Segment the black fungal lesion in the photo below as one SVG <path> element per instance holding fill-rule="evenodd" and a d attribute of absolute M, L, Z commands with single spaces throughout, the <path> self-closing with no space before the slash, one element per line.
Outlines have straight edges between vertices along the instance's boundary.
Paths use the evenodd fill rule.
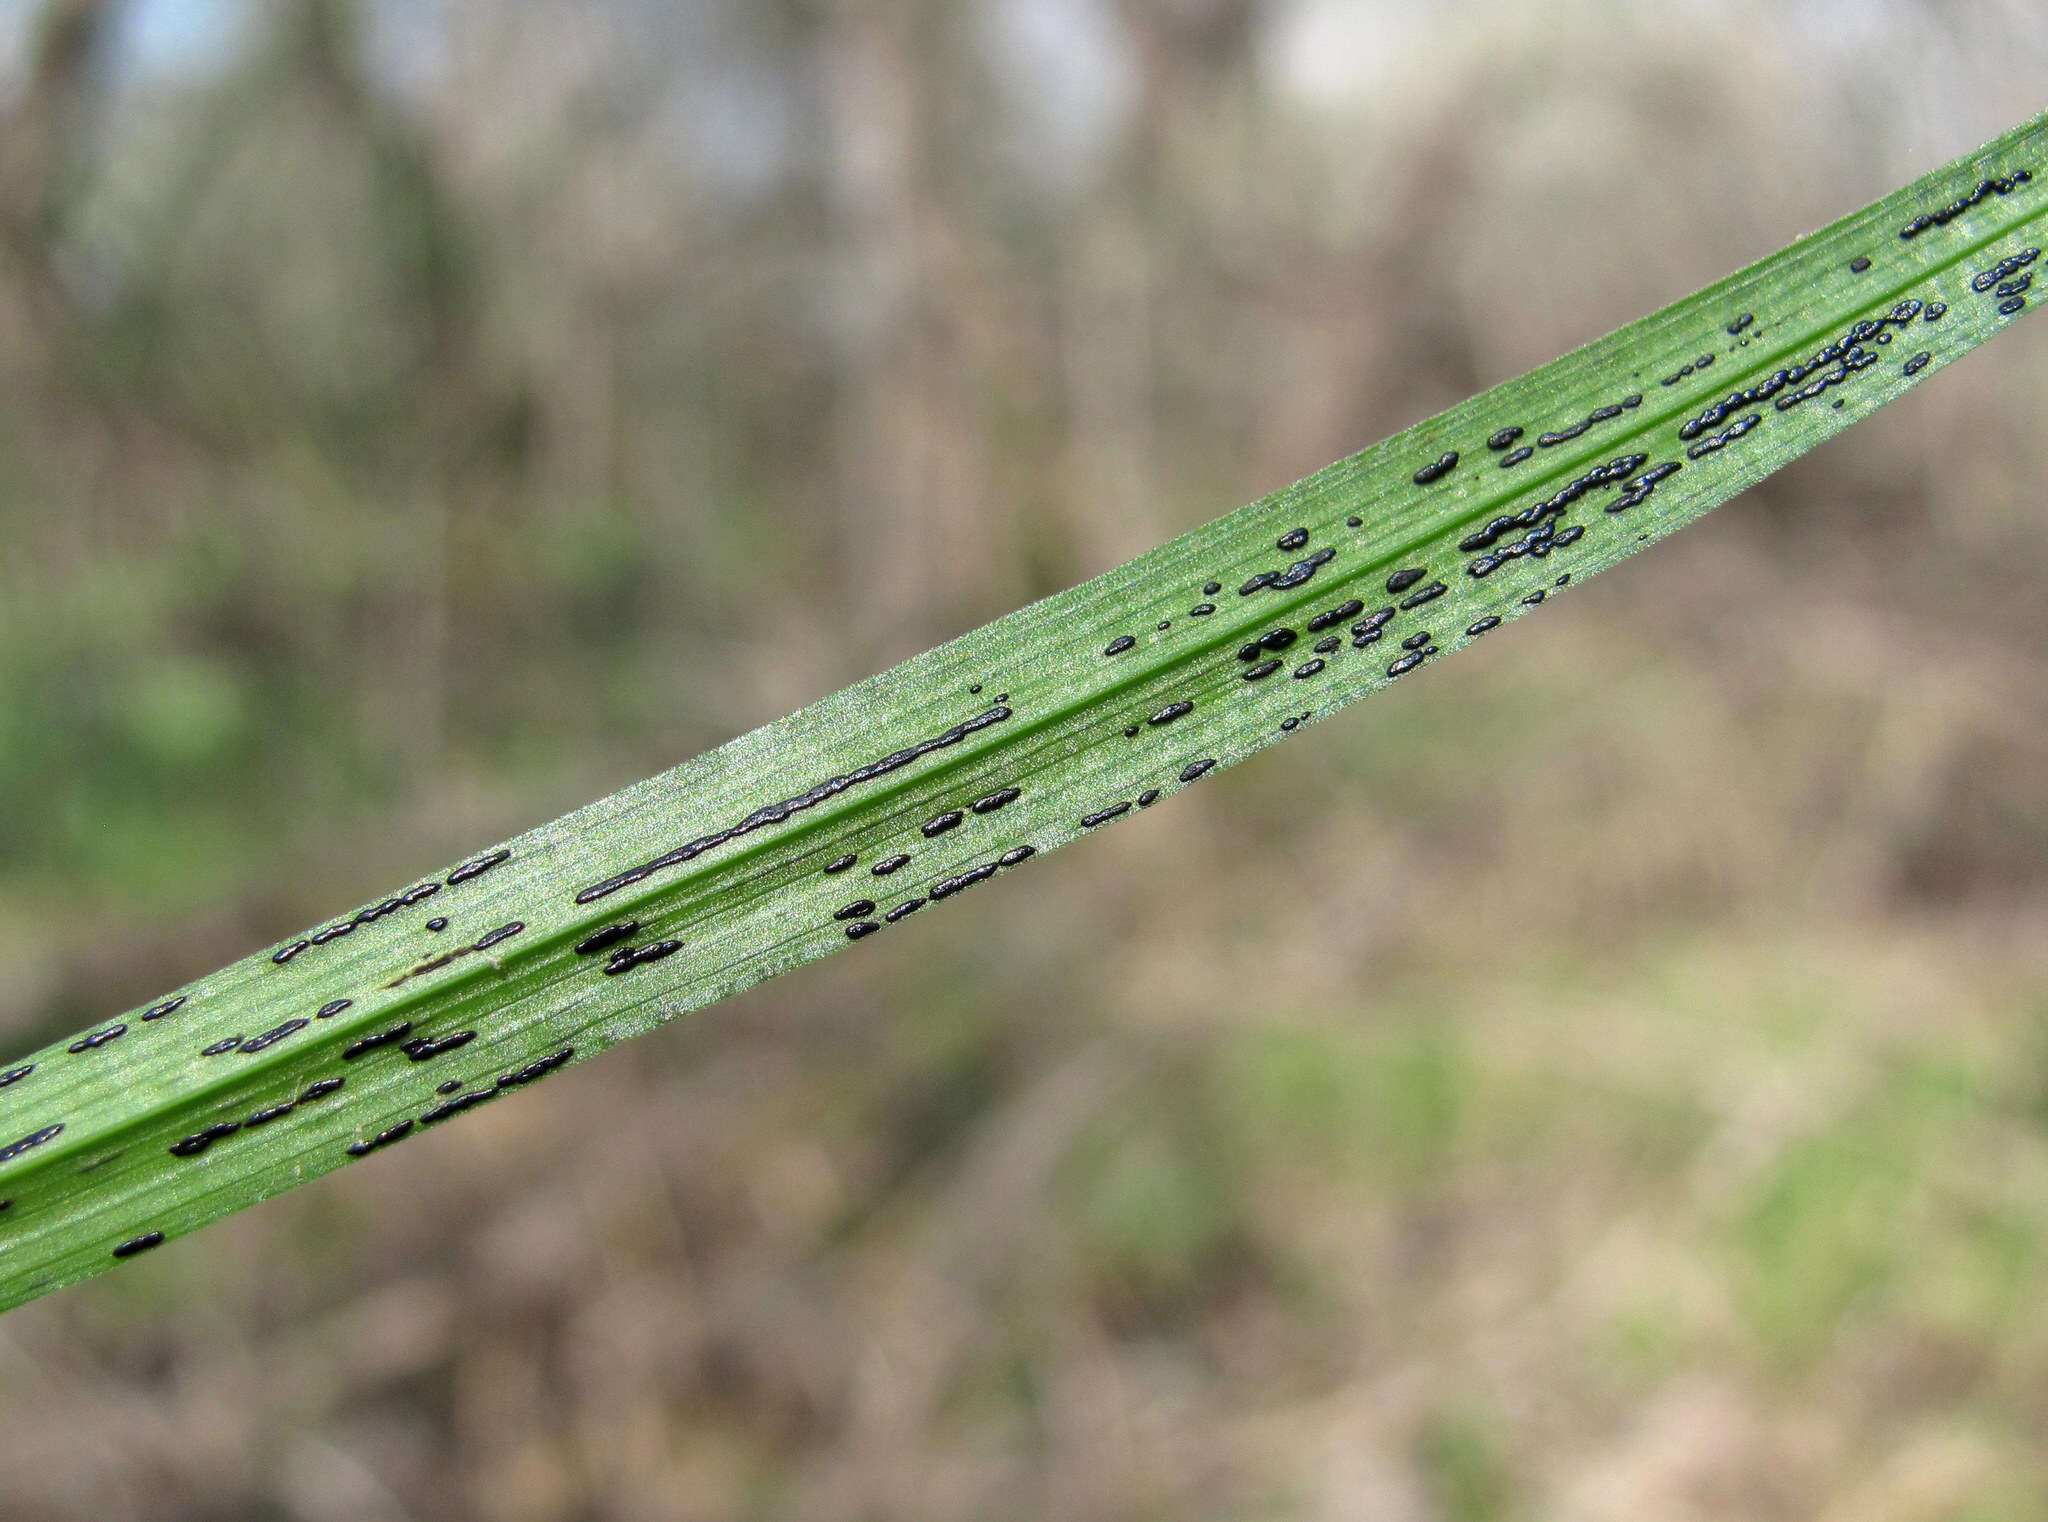
<path fill-rule="evenodd" d="M 449 873 L 445 880 L 448 886 L 452 887 L 480 876 L 509 860 L 512 854 L 510 848 L 499 848 L 465 863 Z"/>
<path fill-rule="evenodd" d="M 59 1122 L 30 1133 L 0 1148 L 0 1165 L 8 1162 L 52 1140 L 64 1130 L 64 1123 Z"/>
<path fill-rule="evenodd" d="M 1259 572 L 1247 579 L 1239 588 L 1239 596 L 1248 596 L 1261 590 L 1286 590 L 1308 583 L 1321 567 L 1335 558 L 1336 550 L 1325 545 L 1282 571 Z"/>
<path fill-rule="evenodd" d="M 340 1056 L 343 1061 L 352 1061 L 384 1047 L 396 1045 L 409 1037 L 413 1028 L 412 1020 L 403 1020 L 379 1033 L 357 1039 L 344 1049 Z"/>
<path fill-rule="evenodd" d="M 682 949 L 682 941 L 670 938 L 638 946 L 622 946 L 613 951 L 601 970 L 605 976 L 616 977 L 641 966 L 665 959 Z"/>
<path fill-rule="evenodd" d="M 1364 604 L 1360 600 L 1352 599 L 1312 616 L 1305 625 L 1309 633 L 1319 633 L 1324 630 L 1339 625 L 1363 612 Z"/>
<path fill-rule="evenodd" d="M 574 948 L 575 955 L 592 956 L 628 939 L 640 930 L 640 920 L 630 919 L 613 923 L 596 930 L 577 943 Z M 847 858 L 849 865 L 852 858 Z"/>
<path fill-rule="evenodd" d="M 500 1075 L 490 1086 L 470 1091 L 431 1108 L 417 1118 L 421 1128 L 436 1124 L 497 1097 L 510 1089 L 534 1082 L 568 1062 L 574 1054 L 574 1047 L 564 1047 L 516 1070 Z M 460 1088 L 460 1081 L 452 1081 L 453 1088 L 444 1083 L 436 1092 L 446 1094 Z"/>
<path fill-rule="evenodd" d="M 1306 545 L 1310 536 L 1307 527 L 1298 527 L 1282 535 L 1276 542 L 1275 548 L 1284 552 L 1291 552 Z"/>
<path fill-rule="evenodd" d="M 970 810 L 977 815 L 987 815 L 998 811 L 1021 796 L 1021 789 L 1015 786 L 1005 786 L 976 799 L 969 805 Z"/>
<path fill-rule="evenodd" d="M 1416 470 L 1412 478 L 1414 485 L 1421 486 L 1432 484 L 1448 475 L 1458 465 L 1460 456 L 1457 451 L 1446 451 L 1440 457 Z"/>
<path fill-rule="evenodd" d="M 833 911 L 833 918 L 841 921 L 867 917 L 877 908 L 874 900 L 864 898 L 856 900 Z"/>
<path fill-rule="evenodd" d="M 189 996 L 181 994 L 164 1000 L 143 1011 L 138 1018 L 142 1022 L 151 1022 L 165 1017 L 182 1008 L 188 1001 Z"/>
<path fill-rule="evenodd" d="M 1559 429 L 1544 432 L 1537 437 L 1537 446 L 1544 448 L 1550 448 L 1579 438 L 1596 425 L 1620 416 L 1626 411 L 1640 404 L 1641 395 L 1633 395 L 1621 402 L 1601 405 L 1591 410 L 1585 418 Z M 1711 361 L 1710 355 L 1694 363 L 1700 364 Z"/>
<path fill-rule="evenodd" d="M 368 1138 L 350 1144 L 344 1149 L 349 1157 L 360 1157 L 404 1139 L 414 1130 L 415 1122 L 408 1118 Z"/>
<path fill-rule="evenodd" d="M 441 891 L 444 884 L 438 881 L 429 881 L 363 909 L 347 920 L 337 922 L 307 936 L 291 942 L 275 950 L 270 959 L 274 964 L 283 965 L 293 960 L 311 947 L 326 945 L 403 908 L 413 906 Z M 457 869 L 475 875 L 509 857 L 509 850 L 470 864 L 475 870 Z M 429 921 L 429 929 L 444 926 L 446 921 Z M 450 883 L 460 879 L 451 875 Z"/>
<path fill-rule="evenodd" d="M 74 1055 L 101 1048 L 126 1034 L 128 1027 L 125 1023 L 117 1022 L 99 1031 L 94 1032 L 69 1044 L 66 1051 Z"/>
<path fill-rule="evenodd" d="M 1112 639 L 1102 653 L 1106 656 L 1114 656 L 1135 647 L 1137 641 L 1134 636 L 1126 634 Z"/>
<path fill-rule="evenodd" d="M 1478 637 L 1499 626 L 1503 620 L 1497 615 L 1487 615 L 1477 620 L 1467 627 L 1466 633 L 1468 637 Z"/>
<path fill-rule="evenodd" d="M 1423 605 L 1442 595 L 1448 590 L 1444 582 L 1435 581 L 1418 589 L 1401 600 L 1399 606 L 1401 610 L 1407 611 Z"/>
<path fill-rule="evenodd" d="M 399 1049 L 413 1062 L 422 1062 L 463 1047 L 475 1039 L 477 1032 L 473 1030 L 465 1030 L 438 1037 L 416 1037 L 401 1043 Z"/>
<path fill-rule="evenodd" d="M 1738 336 L 1755 323 L 1755 318 L 1753 312 L 1744 312 L 1727 324 L 1725 331 L 1731 336 Z"/>
<path fill-rule="evenodd" d="M 241 1044 L 241 1036 L 234 1036 L 218 1040 L 201 1049 L 200 1055 L 208 1057 L 223 1055 L 238 1050 Z"/>
<path fill-rule="evenodd" d="M 1146 721 L 1149 726 L 1160 727 L 1170 724 L 1192 712 L 1196 706 L 1192 700 L 1180 700 L 1169 704 L 1152 714 Z"/>
<path fill-rule="evenodd" d="M 353 1000 L 346 998 L 338 998 L 322 1005 L 315 1011 L 315 1017 L 320 1019 L 331 1018 L 353 1006 Z"/>
<path fill-rule="evenodd" d="M 1873 262 L 1868 255 L 1859 255 L 1849 260 L 1848 267 L 1852 273 L 1865 273 L 1871 268 Z"/>
<path fill-rule="evenodd" d="M 884 877 L 892 874 L 910 862 L 912 858 L 908 853 L 896 853 L 873 864 L 870 869 L 871 875 L 877 877 Z"/>
<path fill-rule="evenodd" d="M 1110 821 L 1129 811 L 1132 806 L 1129 801 L 1123 801 L 1085 815 L 1080 820 L 1080 825 L 1084 828 L 1094 828 Z"/>
<path fill-rule="evenodd" d="M 1281 669 L 1282 662 L 1276 659 L 1266 659 L 1239 673 L 1243 681 L 1254 682 L 1266 679 Z"/>
<path fill-rule="evenodd" d="M 848 852 L 841 855 L 825 865 L 822 870 L 826 875 L 835 875 L 851 869 L 858 861 L 857 854 Z"/>
<path fill-rule="evenodd" d="M 1490 434 L 1486 442 L 1488 449 L 1496 452 L 1505 451 L 1514 445 L 1524 435 L 1525 430 L 1517 425 L 1509 425 L 1498 429 Z"/>
<path fill-rule="evenodd" d="M 964 812 L 958 809 L 945 811 L 924 822 L 920 827 L 920 833 L 927 839 L 934 838 L 955 828 L 963 822 Z"/>
<path fill-rule="evenodd" d="M 1682 424 L 1678 431 L 1679 439 L 1691 445 L 1687 455 L 1695 460 L 1724 448 L 1755 425 L 1760 418 L 1741 418 L 1736 425 L 1717 434 L 1711 432 L 1741 410 L 1769 400 L 1777 411 L 1787 411 L 1847 381 L 1856 373 L 1876 363 L 1878 355 L 1863 345 L 1884 337 L 1888 326 L 1903 328 L 1926 310 L 1916 297 L 1899 302 L 1883 317 L 1859 320 L 1803 361 L 1781 368 L 1752 385 L 1731 392 Z"/>
<path fill-rule="evenodd" d="M 1419 583 L 1427 573 L 1427 566 L 1401 569 L 1389 575 L 1384 585 L 1388 595 L 1396 595 Z"/>
<path fill-rule="evenodd" d="M 933 737 L 842 774 L 835 775 L 805 791 L 758 808 L 734 824 L 691 841 L 582 890 L 574 896 L 577 904 L 586 904 L 637 883 L 664 869 L 692 860 L 698 855 L 763 827 L 779 823 L 849 789 L 902 768 L 927 755 L 958 744 L 978 732 L 1014 716 L 1002 694 L 996 704 L 984 712 Z"/>
<path fill-rule="evenodd" d="M 1714 360 L 1713 353 L 1704 353 L 1683 365 L 1677 371 L 1661 380 L 1660 385 L 1664 387 L 1670 387 L 1678 384 L 1694 374 L 1711 366 Z"/>
<path fill-rule="evenodd" d="M 1761 423 L 1761 415 L 1752 413 L 1731 424 L 1719 433 L 1710 435 L 1689 446 L 1686 451 L 1687 459 L 1696 461 L 1712 453 L 1717 452 L 1747 434 Z"/>
<path fill-rule="evenodd" d="M 2005 196 L 2032 179 L 2031 171 L 2023 167 L 2015 169 L 2003 176 L 1981 179 L 1973 189 L 1933 212 L 1917 215 L 1898 231 L 1900 241 L 1908 241 L 1935 227 L 1943 226 L 1965 213 L 1991 195 Z"/>
<path fill-rule="evenodd" d="M 124 1259 L 160 1245 L 167 1239 L 162 1231 L 153 1230 L 123 1242 L 112 1249 L 112 1256 L 118 1259 Z"/>
<path fill-rule="evenodd" d="M 176 1157 L 192 1157 L 203 1153 L 218 1141 L 235 1134 L 241 1130 L 244 1122 L 240 1120 L 223 1120 L 168 1145 L 167 1152 Z"/>
<path fill-rule="evenodd" d="M 241 1051 L 246 1054 L 258 1053 L 306 1028 L 310 1022 L 305 1018 L 294 1018 L 241 1042 Z"/>
<path fill-rule="evenodd" d="M 17 1066 L 0 1074 L 0 1090 L 19 1082 L 31 1075 L 35 1069 L 35 1064 L 30 1063 Z"/>
<path fill-rule="evenodd" d="M 1555 523 L 1571 505 L 1598 488 L 1619 485 L 1641 468 L 1649 455 L 1638 452 L 1619 456 L 1565 483 L 1555 493 L 1513 514 L 1499 515 L 1458 542 L 1460 551 L 1470 554 L 1492 550 L 1501 538 L 1519 528 L 1532 531 L 1522 538 L 1467 564 L 1467 575 L 1482 579 L 1508 561 L 1529 555 L 1540 559 L 1553 548 L 1558 537 Z"/>
<path fill-rule="evenodd" d="M 1907 359 L 1902 366 L 1902 374 L 1908 377 L 1915 376 L 1931 362 L 1931 352 L 1922 350 Z"/>

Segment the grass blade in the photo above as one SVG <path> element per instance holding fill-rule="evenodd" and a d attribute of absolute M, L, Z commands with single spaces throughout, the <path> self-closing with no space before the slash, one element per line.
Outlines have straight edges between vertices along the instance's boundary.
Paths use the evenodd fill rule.
<path fill-rule="evenodd" d="M 1960 357 L 2029 309 L 2048 212 L 2047 116 L 1712 287 L 1084 584 L 1006 617 L 675 768 L 0 1070 L 0 1306 L 12 1306 L 517 1090 L 610 1045 L 919 913 L 1174 792 L 1505 624 L 1687 523 Z"/>

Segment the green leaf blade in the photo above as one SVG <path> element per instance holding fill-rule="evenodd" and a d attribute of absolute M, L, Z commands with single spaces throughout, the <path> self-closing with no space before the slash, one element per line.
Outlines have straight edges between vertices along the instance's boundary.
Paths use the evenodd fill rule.
<path fill-rule="evenodd" d="M 491 1103 L 633 1035 L 849 944 L 1027 866 L 1035 856 L 1138 812 L 1390 683 L 1405 640 L 1427 631 L 1425 667 L 1682 527 L 1994 336 L 2033 304 L 2001 312 L 1999 287 L 2040 270 L 2032 261 L 1978 291 L 1972 278 L 2048 239 L 2048 116 L 1705 290 L 1083 584 L 995 622 L 502 846 L 504 860 L 418 879 L 413 903 L 378 901 L 310 930 L 281 962 L 274 947 L 186 987 L 175 1010 L 138 1009 L 20 1060 L 0 1099 L 0 1307 L 104 1270 L 132 1243 L 168 1238 Z M 1607 462 L 1642 454 L 1627 480 L 1677 464 L 1634 506 L 1609 514 L 1626 482 L 1601 483 L 1474 550 L 1459 547 L 1499 518 L 1528 514 Z M 1903 240 L 1901 228 L 2021 169 L 2035 174 Z M 1491 548 L 1524 541 L 1546 523 L 1571 541 L 1472 573 Z M 1778 400 L 1838 368 L 1858 324 L 1875 322 L 1837 381 L 1789 409 Z M 1687 439 L 1680 429 L 1715 406 L 1811 365 Z M 1506 468 L 1487 436 L 1510 425 L 1531 456 Z M 1293 642 L 1241 662 L 1237 650 L 1285 627 Z M 631 922 L 634 932 L 588 955 L 575 949 L 598 931 Z M 1687 451 L 1754 414 L 1759 421 L 1711 454 Z M 1290 585 L 1241 588 L 1333 551 Z M 1352 626 L 1391 607 L 1379 638 L 1360 642 Z M 1451 450 L 1457 466 L 1423 485 L 1415 474 Z M 1361 609 L 1319 629 L 1312 621 L 1355 600 Z M 1389 574 L 1413 567 L 1422 577 L 1390 592 Z M 1440 582 L 1445 590 L 1414 608 L 1401 602 Z M 593 890 L 666 857 L 635 880 Z"/>

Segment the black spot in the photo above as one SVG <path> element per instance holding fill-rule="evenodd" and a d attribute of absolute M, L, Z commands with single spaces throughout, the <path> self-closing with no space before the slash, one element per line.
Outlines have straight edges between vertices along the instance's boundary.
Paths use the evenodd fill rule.
<path fill-rule="evenodd" d="M 370 1138 L 350 1144 L 345 1150 L 351 1157 L 360 1157 L 380 1148 L 393 1144 L 411 1133 L 415 1124 L 412 1119 L 402 1121 Z"/>
<path fill-rule="evenodd" d="M 1431 484 L 1448 474 L 1458 464 L 1459 456 L 1456 451 L 1446 451 L 1437 460 L 1426 465 L 1414 473 L 1413 482 L 1418 486 Z"/>
<path fill-rule="evenodd" d="M 448 885 L 453 886 L 481 875 L 510 858 L 511 854 L 509 848 L 501 848 L 462 865 L 450 873 L 446 879 Z"/>
<path fill-rule="evenodd" d="M 580 956 L 593 955 L 629 938 L 638 932 L 641 923 L 637 920 L 627 920 L 602 927 L 576 944 L 573 951 Z"/>
<path fill-rule="evenodd" d="M 413 1022 L 406 1020 L 398 1023 L 382 1032 L 362 1038 L 350 1044 L 341 1054 L 343 1061 L 353 1060 L 385 1046 L 397 1044 L 410 1036 Z"/>

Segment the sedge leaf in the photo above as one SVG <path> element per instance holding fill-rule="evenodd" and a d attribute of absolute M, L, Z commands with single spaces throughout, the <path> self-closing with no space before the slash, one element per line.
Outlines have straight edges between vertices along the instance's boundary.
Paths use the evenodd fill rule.
<path fill-rule="evenodd" d="M 1032 857 L 1146 807 L 1513 620 L 1694 519 L 1984 342 L 2030 308 L 2048 205 L 2048 115 L 1701 292 L 1094 579 L 988 625 L 677 767 L 0 1069 L 0 1307 L 14 1305 L 507 1095 L 606 1047 L 1022 869 Z"/>

